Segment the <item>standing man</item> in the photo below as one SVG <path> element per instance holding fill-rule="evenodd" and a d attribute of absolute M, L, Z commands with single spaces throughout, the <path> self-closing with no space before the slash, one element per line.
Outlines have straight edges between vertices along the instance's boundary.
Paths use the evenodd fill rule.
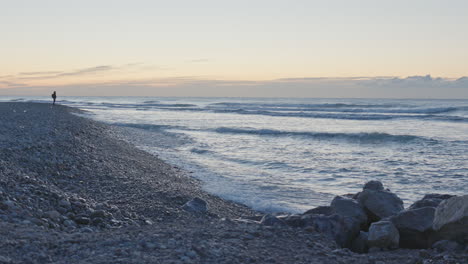
<path fill-rule="evenodd" d="M 52 95 L 51 95 L 53 99 L 53 105 L 55 105 L 56 97 L 57 99 L 56 91 L 54 91 Z"/>

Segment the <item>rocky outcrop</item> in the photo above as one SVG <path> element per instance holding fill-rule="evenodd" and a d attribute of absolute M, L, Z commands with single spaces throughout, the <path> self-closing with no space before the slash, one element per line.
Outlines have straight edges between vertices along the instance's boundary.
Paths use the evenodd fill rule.
<path fill-rule="evenodd" d="M 388 221 L 379 221 L 381 222 L 376 222 L 371 225 L 369 229 L 368 242 L 369 247 L 371 248 L 373 247 L 381 249 L 393 249 L 398 248 L 399 244 L 399 233 L 397 229 L 392 222 Z"/>
<path fill-rule="evenodd" d="M 433 232 L 432 227 L 435 212 L 435 208 L 431 207 L 424 207 L 419 209 L 409 210 L 405 210 L 390 218 L 392 222 L 398 230 L 400 235 L 400 239 L 399 241 L 400 247 L 409 248 L 427 248 L 431 246 L 431 236 Z"/>
<path fill-rule="evenodd" d="M 403 205 L 403 201 L 395 194 L 387 190 L 383 190 L 383 185 L 382 187 L 374 180 L 371 185 L 368 182 L 362 192 L 358 195 L 357 199 L 359 203 L 365 210 L 371 222 L 377 221 L 381 219 L 395 215 L 404 209 Z"/>
<path fill-rule="evenodd" d="M 463 196 L 455 197 L 445 200 L 436 208 L 434 217 L 433 228 L 436 232 L 435 236 L 437 240 L 445 239 L 449 240 L 458 241 L 462 243 L 468 243 L 468 194 Z"/>

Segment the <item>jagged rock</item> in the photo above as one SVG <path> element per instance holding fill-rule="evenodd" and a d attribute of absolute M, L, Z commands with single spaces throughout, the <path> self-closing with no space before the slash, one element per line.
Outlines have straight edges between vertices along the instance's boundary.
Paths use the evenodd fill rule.
<path fill-rule="evenodd" d="M 444 239 L 458 241 L 462 243 L 468 243 L 468 194 L 463 196 L 455 197 L 445 200 L 436 208 L 435 213 L 433 228 L 436 232 L 435 239 L 440 240 Z"/>
<path fill-rule="evenodd" d="M 366 189 L 379 191 L 383 191 L 384 189 L 383 184 L 379 181 L 378 181 L 373 180 L 366 183 L 363 188 L 364 190 Z"/>
<path fill-rule="evenodd" d="M 281 220 L 275 216 L 270 214 L 265 214 L 267 215 L 264 215 L 260 222 L 262 224 L 267 226 L 284 225 L 286 224 Z"/>
<path fill-rule="evenodd" d="M 329 216 L 330 215 L 334 214 L 334 213 L 333 209 L 329 206 L 318 206 L 318 207 L 311 209 L 303 213 L 304 215 L 307 214 L 320 214 Z"/>
<path fill-rule="evenodd" d="M 400 242 L 399 240 L 400 247 L 407 248 L 426 248 L 430 247 L 431 243 L 431 236 L 433 232 L 432 227 L 434 218 L 435 208 L 431 207 L 425 207 L 417 209 L 402 211 L 396 215 L 389 218 L 398 230 L 400 235 Z"/>
<path fill-rule="evenodd" d="M 182 206 L 183 209 L 190 212 L 199 213 L 203 213 L 207 211 L 208 210 L 206 201 L 203 200 L 197 197 L 195 198 L 194 198 Z"/>
<path fill-rule="evenodd" d="M 394 226 L 392 222 L 388 221 L 382 221 L 378 222 L 372 223 L 369 229 L 368 239 L 368 243 L 370 248 L 374 247 L 384 249 L 389 249 L 398 248 L 399 244 L 399 234 L 398 229 Z"/>
<path fill-rule="evenodd" d="M 360 253 L 367 253 L 369 249 L 368 244 L 368 232 L 360 231 L 359 235 L 354 239 L 352 243 L 350 248 L 353 252 Z"/>
<path fill-rule="evenodd" d="M 330 216 L 320 215 L 309 214 L 301 216 L 304 223 L 304 227 L 311 227 L 315 230 L 329 236 L 335 240 L 340 247 L 349 247 L 352 241 L 359 233 L 359 224 L 354 218 L 350 217 L 346 217 L 336 214 Z"/>
<path fill-rule="evenodd" d="M 403 205 L 403 201 L 395 194 L 389 191 L 385 190 L 380 190 L 379 184 L 373 184 L 369 186 L 374 189 L 364 188 L 362 192 L 359 194 L 357 199 L 359 203 L 365 210 L 370 221 L 374 222 L 379 220 L 390 216 L 395 215 L 404 209 Z"/>
<path fill-rule="evenodd" d="M 333 211 L 337 214 L 344 216 L 355 218 L 359 223 L 360 226 L 364 226 L 367 225 L 367 217 L 366 213 L 362 207 L 360 206 L 358 202 L 352 199 L 343 197 L 341 196 L 337 196 L 332 200 L 331 205 L 331 207 Z"/>

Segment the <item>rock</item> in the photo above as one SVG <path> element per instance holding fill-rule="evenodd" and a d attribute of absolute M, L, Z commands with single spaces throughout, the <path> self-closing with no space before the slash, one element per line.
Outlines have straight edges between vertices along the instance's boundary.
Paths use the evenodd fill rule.
<path fill-rule="evenodd" d="M 102 219 L 106 218 L 107 215 L 105 211 L 103 210 L 95 210 L 97 211 L 93 211 L 90 215 L 91 219 L 96 218 L 102 218 Z"/>
<path fill-rule="evenodd" d="M 343 197 L 341 196 L 337 196 L 332 200 L 331 205 L 331 207 L 333 211 L 337 214 L 347 217 L 352 217 L 356 219 L 359 223 L 359 225 L 363 227 L 367 225 L 367 217 L 366 213 L 362 207 L 360 206 L 358 202 L 352 199 Z"/>
<path fill-rule="evenodd" d="M 62 223 L 67 227 L 75 227 L 77 226 L 76 223 L 72 220 L 66 220 Z"/>
<path fill-rule="evenodd" d="M 363 231 L 360 231 L 359 235 L 354 239 L 352 243 L 350 248 L 353 252 L 360 253 L 367 253 L 369 248 L 368 247 L 368 233 Z"/>
<path fill-rule="evenodd" d="M 411 210 L 406 210 L 401 212 L 396 215 L 391 217 L 390 220 L 395 226 L 398 230 L 400 235 L 400 247 L 407 248 L 419 249 L 426 248 L 430 247 L 431 243 L 431 236 L 433 232 L 432 227 L 434 218 L 435 208 L 431 207 L 425 207 L 417 209 Z"/>
<path fill-rule="evenodd" d="M 455 195 L 443 194 L 427 194 L 423 197 L 423 201 L 425 199 L 438 199 L 445 200 L 449 199 L 453 197 L 455 197 Z"/>
<path fill-rule="evenodd" d="M 196 197 L 197 198 L 194 198 L 182 206 L 183 209 L 190 212 L 199 213 L 203 213 L 207 211 L 208 210 L 206 201 Z"/>
<path fill-rule="evenodd" d="M 462 246 L 456 242 L 454 241 L 445 240 L 442 240 L 435 242 L 432 246 L 433 249 L 437 249 L 438 251 L 442 251 L 449 252 L 457 250 L 462 249 Z"/>
<path fill-rule="evenodd" d="M 416 209 L 424 207 L 437 207 L 442 201 L 450 198 L 454 196 L 453 195 L 443 194 L 426 194 L 421 200 L 417 201 L 410 206 L 409 209 Z"/>
<path fill-rule="evenodd" d="M 71 208 L 71 204 L 67 199 L 63 199 L 61 200 L 60 200 L 58 204 L 59 204 L 59 206 L 63 207 L 69 209 L 67 208 Z"/>
<path fill-rule="evenodd" d="M 373 180 L 366 183 L 363 188 L 364 190 L 368 189 L 370 190 L 383 191 L 384 189 L 383 184 L 379 181 L 378 181 Z"/>
<path fill-rule="evenodd" d="M 334 214 L 334 213 L 333 209 L 329 206 L 318 206 L 318 207 L 311 209 L 305 212 L 304 215 L 307 214 L 320 214 L 329 216 L 330 215 Z"/>
<path fill-rule="evenodd" d="M 283 222 L 290 226 L 295 227 L 303 227 L 305 224 L 304 220 L 303 220 L 301 215 L 290 215 L 286 217 L 281 219 Z"/>
<path fill-rule="evenodd" d="M 7 200 L 0 203 L 0 209 L 5 210 L 11 210 L 16 208 L 16 206 L 15 202 L 14 202 L 10 200 Z"/>
<path fill-rule="evenodd" d="M 58 222 L 60 219 L 61 215 L 58 211 L 52 210 L 53 211 L 48 211 L 44 213 L 44 217 L 45 217 L 56 222 Z"/>
<path fill-rule="evenodd" d="M 285 223 L 281 220 L 277 218 L 277 217 L 270 214 L 265 214 L 267 215 L 264 215 L 260 222 L 262 224 L 268 226 L 281 225 L 285 225 Z"/>
<path fill-rule="evenodd" d="M 433 228 L 436 232 L 435 239 L 440 240 L 444 239 L 449 240 L 457 241 L 464 244 L 468 243 L 468 194 L 463 196 L 455 197 L 445 200 L 436 208 L 435 213 Z"/>
<path fill-rule="evenodd" d="M 349 247 L 354 239 L 359 233 L 359 223 L 355 219 L 350 217 L 346 217 L 336 214 L 329 216 L 308 214 L 301 217 L 304 222 L 304 228 L 312 228 L 316 231 L 320 232 L 334 239 L 339 246 L 343 247 Z"/>
<path fill-rule="evenodd" d="M 98 225 L 104 222 L 103 218 L 97 217 L 91 219 L 91 224 L 94 225 Z"/>
<path fill-rule="evenodd" d="M 77 224 L 86 225 L 90 224 L 91 220 L 90 222 L 90 218 L 82 216 L 78 216 L 80 217 L 76 217 L 75 220 L 75 221 Z"/>
<path fill-rule="evenodd" d="M 372 223 L 369 229 L 368 239 L 368 243 L 370 248 L 375 247 L 383 249 L 389 249 L 398 248 L 399 244 L 399 234 L 398 229 L 394 226 L 392 222 L 388 221 L 382 221 L 378 222 Z"/>
<path fill-rule="evenodd" d="M 395 215 L 404 209 L 403 205 L 403 201 L 396 195 L 390 191 L 382 190 L 376 190 L 367 188 L 362 191 L 358 196 L 358 201 L 360 205 L 364 208 L 367 214 L 370 221 L 374 222 L 379 220 L 390 216 Z"/>
<path fill-rule="evenodd" d="M 409 209 L 417 209 L 427 207 L 431 207 L 435 208 L 436 207 L 443 201 L 442 199 L 430 198 L 429 199 L 425 199 L 417 201 L 410 206 Z"/>

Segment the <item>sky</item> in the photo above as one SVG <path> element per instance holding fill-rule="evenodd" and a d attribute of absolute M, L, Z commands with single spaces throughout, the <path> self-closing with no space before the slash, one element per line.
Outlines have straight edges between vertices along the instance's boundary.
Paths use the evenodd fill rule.
<path fill-rule="evenodd" d="M 234 1 L 212 0 L 185 1 L 131 0 L 86 0 L 74 1 L 52 0 L 0 0 L 0 95 L 44 95 L 55 89 L 59 95 L 235 96 L 286 97 L 378 97 L 401 98 L 468 98 L 468 44 L 468 1 L 402 0 L 387 1 L 375 0 L 336 1 L 292 0 L 287 1 L 239 0 Z"/>

